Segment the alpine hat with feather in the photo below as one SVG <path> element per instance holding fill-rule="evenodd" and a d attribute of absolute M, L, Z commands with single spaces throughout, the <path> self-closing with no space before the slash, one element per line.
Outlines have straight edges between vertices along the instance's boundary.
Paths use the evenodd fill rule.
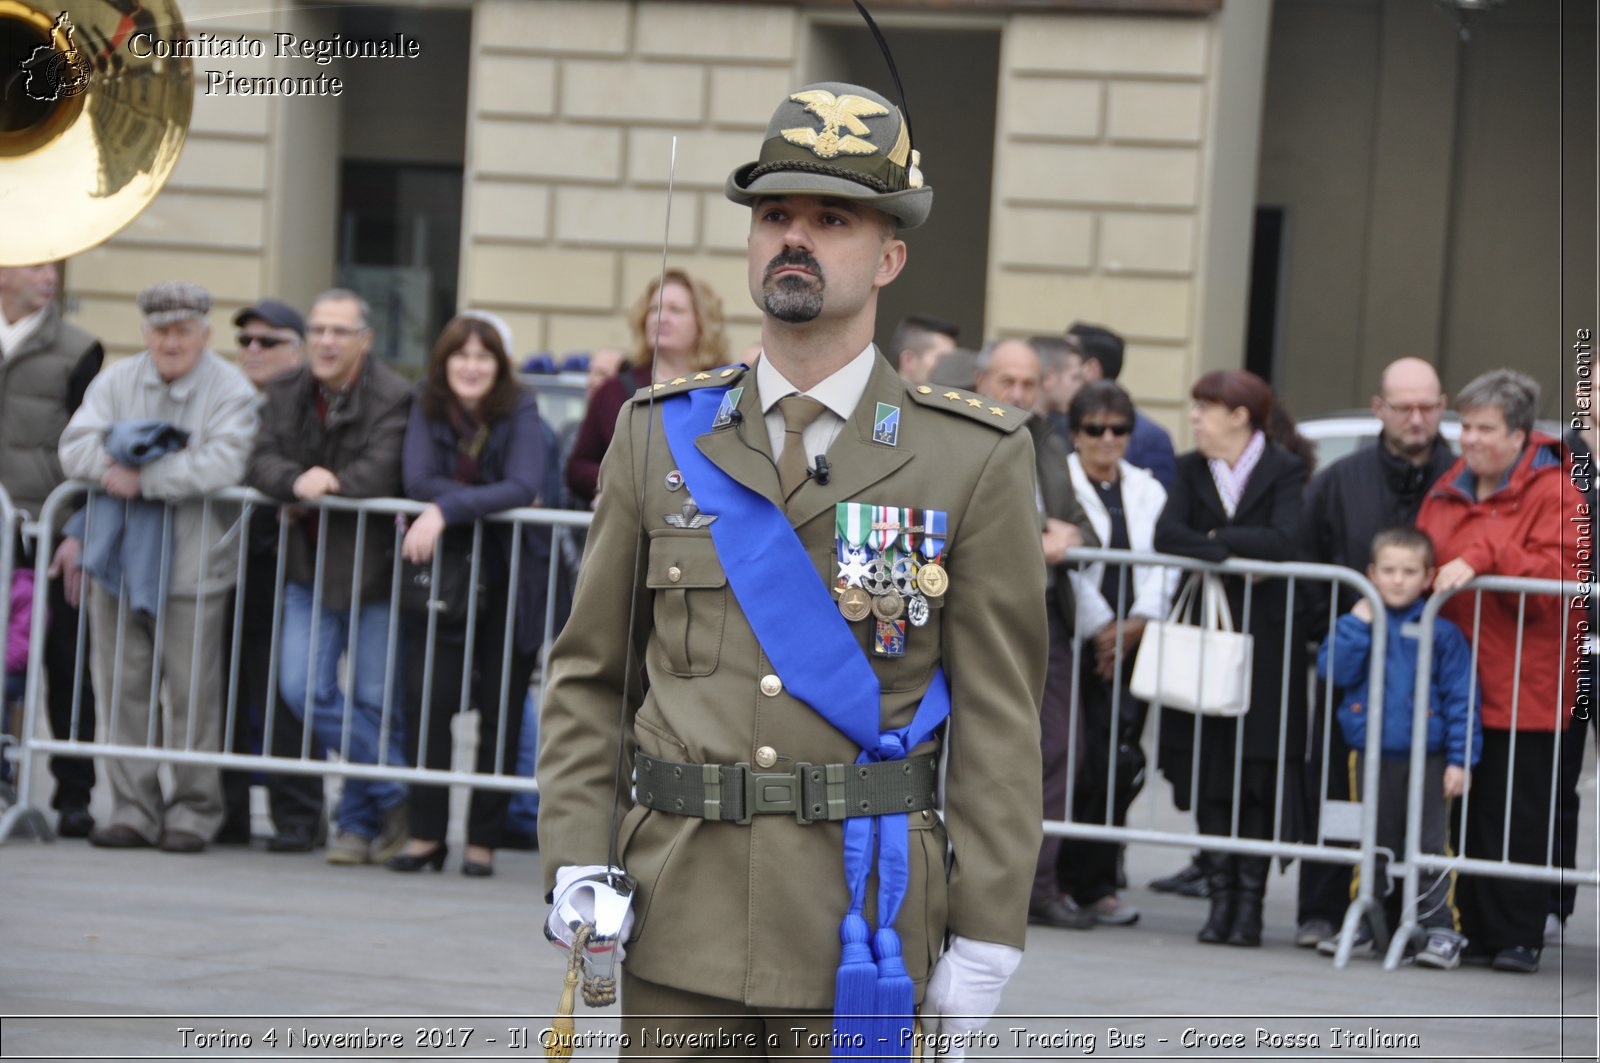
<path fill-rule="evenodd" d="M 802 195 L 831 196 L 866 203 L 894 217 L 902 229 L 915 228 L 927 220 L 934 190 L 924 184 L 919 167 L 920 153 L 911 148 L 909 131 L 899 109 L 873 90 L 840 82 L 810 84 L 788 96 L 775 111 L 757 161 L 739 167 L 726 179 L 725 194 L 733 202 L 748 205 L 765 196 Z"/>

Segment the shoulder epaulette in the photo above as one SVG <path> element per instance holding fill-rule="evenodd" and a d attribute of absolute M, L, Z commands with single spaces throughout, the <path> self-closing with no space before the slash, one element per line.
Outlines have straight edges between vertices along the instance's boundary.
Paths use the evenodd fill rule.
<path fill-rule="evenodd" d="M 631 398 L 632 402 L 649 401 L 653 398 L 665 398 L 696 389 L 711 386 L 726 386 L 737 382 L 748 371 L 748 367 L 740 362 L 731 365 L 707 370 L 648 385 L 637 390 Z"/>
<path fill-rule="evenodd" d="M 931 385 L 920 385 L 906 389 L 920 405 L 954 414 L 958 414 L 1006 433 L 1014 432 L 1026 422 L 1028 415 L 1026 411 L 962 389 Z"/>

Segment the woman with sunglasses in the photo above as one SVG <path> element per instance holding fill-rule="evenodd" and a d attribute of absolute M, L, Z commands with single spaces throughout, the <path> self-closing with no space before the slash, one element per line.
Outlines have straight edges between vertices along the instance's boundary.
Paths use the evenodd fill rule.
<path fill-rule="evenodd" d="M 1304 635 L 1293 631 L 1286 580 L 1223 576 L 1228 602 L 1236 625 L 1254 636 L 1249 709 L 1242 717 L 1197 716 L 1163 709 L 1158 764 L 1173 786 L 1178 807 L 1186 809 L 1194 794 L 1197 824 L 1202 834 L 1294 841 L 1303 836 L 1303 762 L 1306 738 Z M 1297 560 L 1301 499 L 1308 473 L 1306 462 L 1273 438 L 1273 395 L 1265 380 L 1246 370 L 1220 370 L 1205 374 L 1194 384 L 1189 418 L 1196 449 L 1179 457 L 1172 489 L 1155 531 L 1157 550 L 1217 563 L 1233 557 L 1282 562 Z M 1200 854 L 1210 887 L 1208 919 L 1197 936 L 1201 942 L 1253 947 L 1261 945 L 1263 900 L 1270 863 L 1267 857 L 1207 851 Z M 1200 746 L 1195 773 L 1195 742 Z"/>
<path fill-rule="evenodd" d="M 1147 705 L 1126 691 L 1132 665 L 1146 622 L 1166 616 L 1176 572 L 1152 565 L 1109 565 L 1098 561 L 1073 574 L 1077 605 L 1075 636 L 1080 644 L 1079 680 L 1082 759 L 1075 786 L 1073 818 L 1081 822 L 1106 823 L 1107 796 L 1116 782 L 1110 823 L 1123 826 L 1128 808 L 1142 787 L 1146 758 L 1140 745 Z M 1136 412 L 1128 392 L 1112 381 L 1096 381 L 1083 386 L 1070 402 L 1067 417 L 1074 449 L 1067 460 L 1074 491 L 1100 541 L 1110 548 L 1151 552 L 1155 527 L 1168 495 L 1152 474 L 1125 461 Z M 1130 925 L 1138 920 L 1139 911 L 1122 901 L 1116 893 L 1121 844 L 1065 838 L 1057 864 L 1062 889 L 1105 925 Z M 1113 733 L 1116 743 L 1115 759 L 1110 754 Z"/>
<path fill-rule="evenodd" d="M 442 564 L 469 566 L 474 522 L 495 512 L 537 504 L 546 458 L 536 400 L 516 380 L 501 331 L 484 315 L 464 312 L 447 323 L 435 345 L 408 424 L 402 461 L 406 493 L 430 504 L 409 526 L 400 550 L 406 562 L 429 564 L 437 550 L 445 550 Z M 479 607 L 470 644 L 467 639 L 468 616 L 454 622 L 435 620 L 431 647 L 426 615 L 407 616 L 407 719 L 417 732 L 419 766 L 448 770 L 451 760 L 451 723 L 455 712 L 479 709 L 476 772 L 485 775 L 514 773 L 526 694 L 542 640 L 550 543 L 549 528 L 485 522 L 477 575 Z M 386 862 L 394 871 L 443 870 L 449 793 L 446 786 L 411 785 L 410 838 L 404 850 Z M 511 794 L 504 790 L 474 789 L 470 798 L 463 875 L 490 876 Z M 521 552 L 515 585 L 511 583 L 512 550 Z M 470 580 L 462 580 L 458 593 L 470 595 Z"/>

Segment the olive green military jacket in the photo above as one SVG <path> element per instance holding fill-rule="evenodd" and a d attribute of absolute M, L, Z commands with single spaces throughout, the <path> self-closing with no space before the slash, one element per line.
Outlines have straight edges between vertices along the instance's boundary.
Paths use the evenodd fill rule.
<path fill-rule="evenodd" d="M 849 625 L 882 684 L 882 726 L 908 725 L 937 665 L 942 664 L 952 691 L 942 812 L 910 814 L 910 883 L 896 925 L 918 996 L 948 932 L 1022 948 L 1029 891 L 1041 838 L 1039 714 L 1047 651 L 1043 559 L 1035 497 L 1033 448 L 1020 411 L 950 389 L 909 387 L 879 358 L 858 407 L 826 454 L 832 473 L 826 486 L 809 479 L 790 500 L 789 515 L 814 566 L 784 579 L 832 584 L 836 574 L 835 503 L 845 501 L 945 510 L 949 590 L 925 627 L 908 627 L 903 658 L 873 656 L 871 619 Z M 629 770 L 635 748 L 664 759 L 699 764 L 753 763 L 763 745 L 777 751 L 779 772 L 800 763 L 851 763 L 860 750 L 809 707 L 777 687 L 772 670 L 727 583 L 708 528 L 677 528 L 666 518 L 683 513 L 691 491 L 667 487 L 674 462 L 647 389 L 623 410 L 600 476 L 602 493 L 579 578 L 573 613 L 553 651 L 552 677 L 541 719 L 539 834 L 548 889 L 559 866 L 607 863 L 620 723 Z M 628 970 L 648 981 L 757 1006 L 826 1009 L 833 1004 L 839 923 L 848 906 L 839 823 L 800 824 L 790 815 L 757 815 L 748 826 L 690 818 L 637 806 L 622 788 L 618 845 L 623 865 L 638 882 Z M 653 391 L 659 402 L 687 388 L 741 383 L 741 421 L 708 432 L 695 441 L 705 455 L 740 483 L 777 502 L 780 490 L 753 376 L 735 368 Z M 873 415 L 881 402 L 901 408 L 897 446 L 873 442 Z M 636 657 L 631 665 L 625 643 L 632 609 Z M 638 660 L 648 673 L 648 693 L 640 693 Z M 875 893 L 869 892 L 866 914 L 876 924 Z"/>

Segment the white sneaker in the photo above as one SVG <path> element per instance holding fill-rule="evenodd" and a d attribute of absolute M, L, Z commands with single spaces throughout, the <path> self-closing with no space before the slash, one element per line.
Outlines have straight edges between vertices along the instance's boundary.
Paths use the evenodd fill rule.
<path fill-rule="evenodd" d="M 1454 969 L 1460 965 L 1462 952 L 1465 942 L 1461 936 L 1450 931 L 1440 931 L 1429 932 L 1424 947 L 1416 954 L 1415 962 L 1422 966 L 1445 970 Z"/>

